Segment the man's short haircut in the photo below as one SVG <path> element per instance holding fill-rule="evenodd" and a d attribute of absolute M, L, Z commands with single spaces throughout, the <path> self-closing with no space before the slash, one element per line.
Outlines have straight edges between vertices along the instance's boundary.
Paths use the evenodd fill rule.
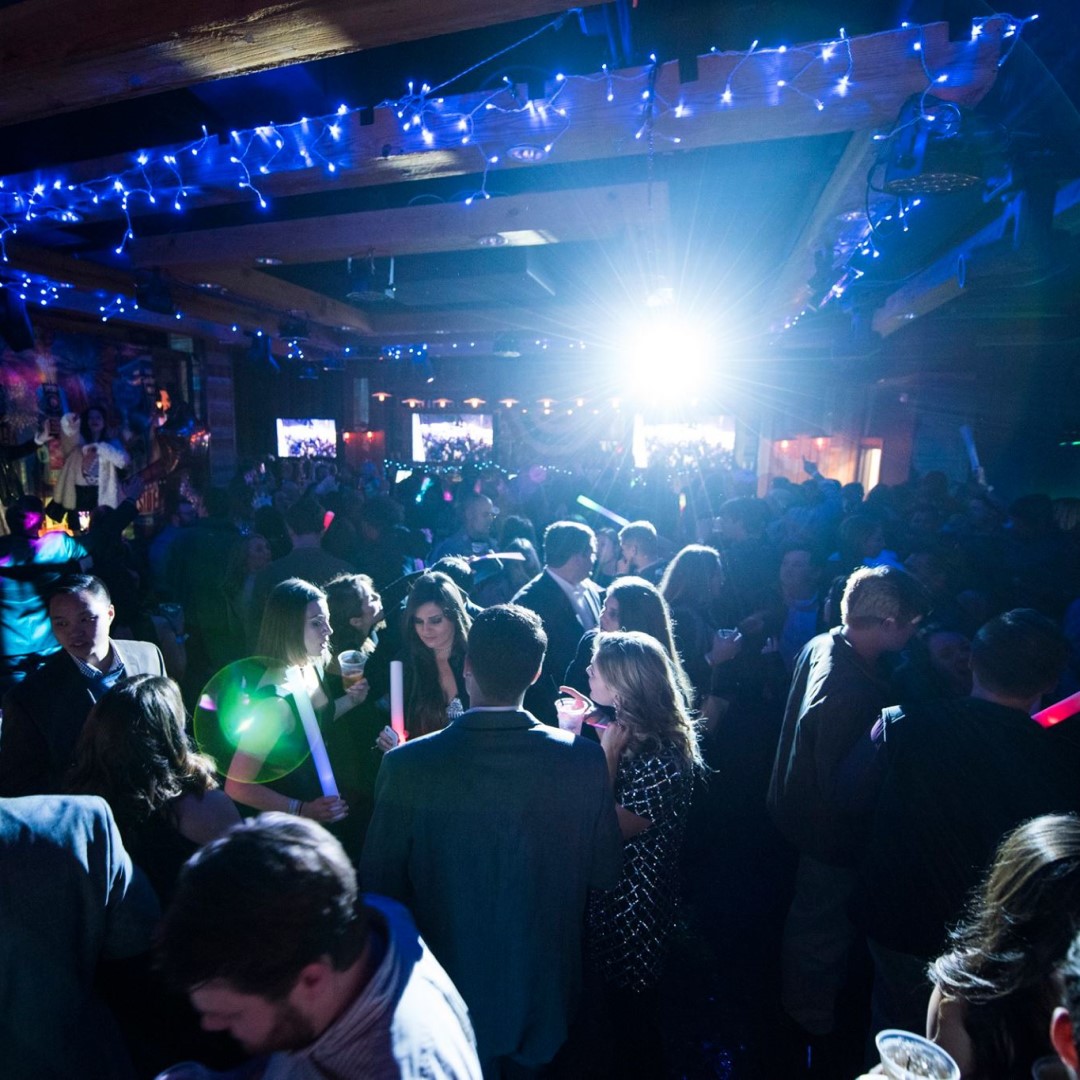
<path fill-rule="evenodd" d="M 844 626 L 866 626 L 892 619 L 899 624 L 906 624 L 928 613 L 930 606 L 929 597 L 923 585 L 910 573 L 892 566 L 862 567 L 851 574 L 845 586 L 841 602 L 841 615 Z"/>
<path fill-rule="evenodd" d="M 631 523 L 621 529 L 618 535 L 619 543 L 624 545 L 628 543 L 636 545 L 644 556 L 650 558 L 655 557 L 658 552 L 658 545 L 657 532 L 654 525 L 650 522 L 645 520 L 638 520 Z"/>
<path fill-rule="evenodd" d="M 770 520 L 770 508 L 766 502 L 753 496 L 740 496 L 726 500 L 718 509 L 717 513 L 720 518 L 725 518 L 740 523 L 748 534 L 756 536 L 763 533 Z"/>
<path fill-rule="evenodd" d="M 547 638 L 540 617 L 534 612 L 514 603 L 489 607 L 476 617 L 469 632 L 467 654 L 473 677 L 487 699 L 494 704 L 513 704 L 528 689 L 542 665 L 547 646 Z"/>
<path fill-rule="evenodd" d="M 30 538 L 37 536 L 45 517 L 45 510 L 43 502 L 35 496 L 23 495 L 12 502 L 5 511 L 5 520 L 11 535 Z M 58 510 L 57 514 L 62 514 L 62 510 Z"/>
<path fill-rule="evenodd" d="M 993 618 L 978 630 L 972 642 L 971 667 L 980 684 L 993 692 L 1020 697 L 1033 697 L 1049 690 L 1056 684 L 1068 660 L 1069 650 L 1065 636 L 1053 621 L 1033 609 L 1015 609 Z"/>
<path fill-rule="evenodd" d="M 197 852 L 181 872 L 175 897 L 164 918 L 158 940 L 158 959 L 170 983 L 184 993 L 217 978 L 226 981 L 232 989 L 275 1001 L 283 999 L 295 985 L 303 968 L 327 955 L 336 971 L 346 970 L 360 957 L 368 936 L 368 919 L 360 898 L 355 870 L 339 841 L 315 822 L 281 813 L 267 813 L 246 822 Z"/>
<path fill-rule="evenodd" d="M 557 568 L 563 566 L 575 555 L 586 553 L 590 550 L 590 543 L 595 535 L 590 527 L 580 523 L 569 521 L 557 521 L 547 527 L 544 534 L 544 549 L 546 565 Z"/>
<path fill-rule="evenodd" d="M 73 574 L 62 577 L 48 593 L 48 602 L 50 606 L 53 599 L 62 595 L 78 595 L 85 594 L 108 605 L 112 603 L 110 594 L 104 582 L 98 577 L 88 574 Z"/>
<path fill-rule="evenodd" d="M 314 499 L 308 496 L 303 496 L 287 509 L 284 516 L 287 524 L 292 533 L 298 536 L 311 535 L 320 535 L 323 531 L 323 525 L 325 513 L 323 507 Z"/>

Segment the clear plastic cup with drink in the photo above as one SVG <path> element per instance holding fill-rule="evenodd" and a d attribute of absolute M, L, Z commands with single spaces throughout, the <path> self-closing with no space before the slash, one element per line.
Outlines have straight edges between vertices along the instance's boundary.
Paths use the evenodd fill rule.
<path fill-rule="evenodd" d="M 363 679 L 365 666 L 367 661 L 367 653 L 360 650 L 348 650 L 339 654 L 337 659 L 342 678 L 343 684 L 346 689 Z"/>
<path fill-rule="evenodd" d="M 919 1035 L 898 1029 L 885 1029 L 877 1034 L 875 1040 L 885 1075 L 897 1080 L 960 1080 L 960 1069 L 952 1057 L 938 1045 Z"/>
<path fill-rule="evenodd" d="M 590 708 L 590 704 L 585 698 L 568 696 L 556 699 L 555 706 L 559 727 L 577 735 L 581 734 L 583 721 Z"/>

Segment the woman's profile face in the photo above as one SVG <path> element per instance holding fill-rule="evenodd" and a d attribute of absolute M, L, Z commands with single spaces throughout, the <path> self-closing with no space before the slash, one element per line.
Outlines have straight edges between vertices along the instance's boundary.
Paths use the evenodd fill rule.
<path fill-rule="evenodd" d="M 608 595 L 605 600 L 604 606 L 599 621 L 601 630 L 608 632 L 621 630 L 621 621 L 619 602 L 615 597 Z"/>
<path fill-rule="evenodd" d="M 615 692 L 604 679 L 595 660 L 587 668 L 590 685 L 590 696 L 597 705 L 613 706 L 615 701 Z"/>
<path fill-rule="evenodd" d="M 413 625 L 420 640 L 426 647 L 435 651 L 449 650 L 454 640 L 454 623 L 436 603 L 429 602 L 419 606 L 413 617 Z"/>
<path fill-rule="evenodd" d="M 362 604 L 362 614 L 352 620 L 354 626 L 363 632 L 368 633 L 383 618 L 383 608 L 381 598 L 378 593 L 373 591 L 364 593 Z"/>
<path fill-rule="evenodd" d="M 304 650 L 310 659 L 319 659 L 327 653 L 331 634 L 331 628 L 328 609 L 325 599 L 312 600 L 306 607 L 304 615 Z"/>

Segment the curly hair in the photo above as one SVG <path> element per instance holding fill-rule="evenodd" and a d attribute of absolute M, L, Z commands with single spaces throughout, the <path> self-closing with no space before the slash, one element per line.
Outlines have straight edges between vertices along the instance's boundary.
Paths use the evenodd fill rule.
<path fill-rule="evenodd" d="M 592 661 L 594 667 L 615 694 L 617 719 L 629 730 L 625 754 L 659 753 L 672 749 L 686 768 L 697 768 L 703 765 L 696 727 L 689 715 L 686 701 L 678 685 L 671 659 L 654 637 L 640 631 L 604 632 L 597 635 Z"/>
<path fill-rule="evenodd" d="M 1005 838 L 983 885 L 973 901 L 966 919 L 951 935 L 951 950 L 930 964 L 928 975 L 944 997 L 962 1001 L 969 1007 L 964 1023 L 972 1039 L 980 1076 L 1012 1075 L 1020 1055 L 1016 1042 L 1026 1028 L 1045 1033 L 1060 994 L 1050 974 L 1063 959 L 1080 924 L 1080 818 L 1073 815 L 1046 815 L 1023 823 Z"/>
<path fill-rule="evenodd" d="M 404 650 L 405 711 L 411 734 L 425 734 L 445 727 L 447 702 L 440 683 L 436 658 L 433 651 L 425 645 L 416 632 L 414 621 L 419 608 L 429 603 L 437 606 L 454 627 L 454 635 L 451 650 L 451 662 L 463 663 L 471 621 L 462 592 L 447 575 L 440 572 L 424 572 L 414 583 L 405 607 L 402 623 Z"/>
<path fill-rule="evenodd" d="M 93 706 L 78 741 L 74 766 L 66 785 L 71 793 L 100 795 L 109 803 L 125 841 L 157 811 L 183 794 L 201 795 L 217 787 L 215 761 L 190 749 L 186 734 L 186 717 L 179 686 L 167 677 L 140 674 L 120 680 Z"/>

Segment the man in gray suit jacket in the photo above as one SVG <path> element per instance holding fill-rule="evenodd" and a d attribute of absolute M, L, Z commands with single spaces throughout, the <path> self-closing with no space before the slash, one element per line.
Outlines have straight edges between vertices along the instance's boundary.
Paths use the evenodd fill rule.
<path fill-rule="evenodd" d="M 523 1076 L 549 1062 L 564 1042 L 581 984 L 581 930 L 588 889 L 613 887 L 621 869 L 621 841 L 603 752 L 596 744 L 542 724 L 521 708 L 526 689 L 539 676 L 547 640 L 538 615 L 514 604 L 487 608 L 472 624 L 463 674 L 474 707 L 444 730 L 400 746 L 386 755 L 378 777 L 375 808 L 359 869 L 365 889 L 397 898 L 409 906 L 425 939 L 458 988 L 471 1012 L 485 1077 Z"/>
<path fill-rule="evenodd" d="M 105 585 L 93 575 L 76 575 L 63 580 L 49 598 L 49 614 L 53 631 L 61 646 L 39 669 L 4 695 L 0 737 L 0 796 L 7 797 L 62 792 L 64 777 L 72 763 L 77 742 L 89 712 L 98 699 L 122 678 L 138 674 L 166 675 L 161 650 L 149 642 L 111 640 L 109 633 L 115 612 Z"/>

